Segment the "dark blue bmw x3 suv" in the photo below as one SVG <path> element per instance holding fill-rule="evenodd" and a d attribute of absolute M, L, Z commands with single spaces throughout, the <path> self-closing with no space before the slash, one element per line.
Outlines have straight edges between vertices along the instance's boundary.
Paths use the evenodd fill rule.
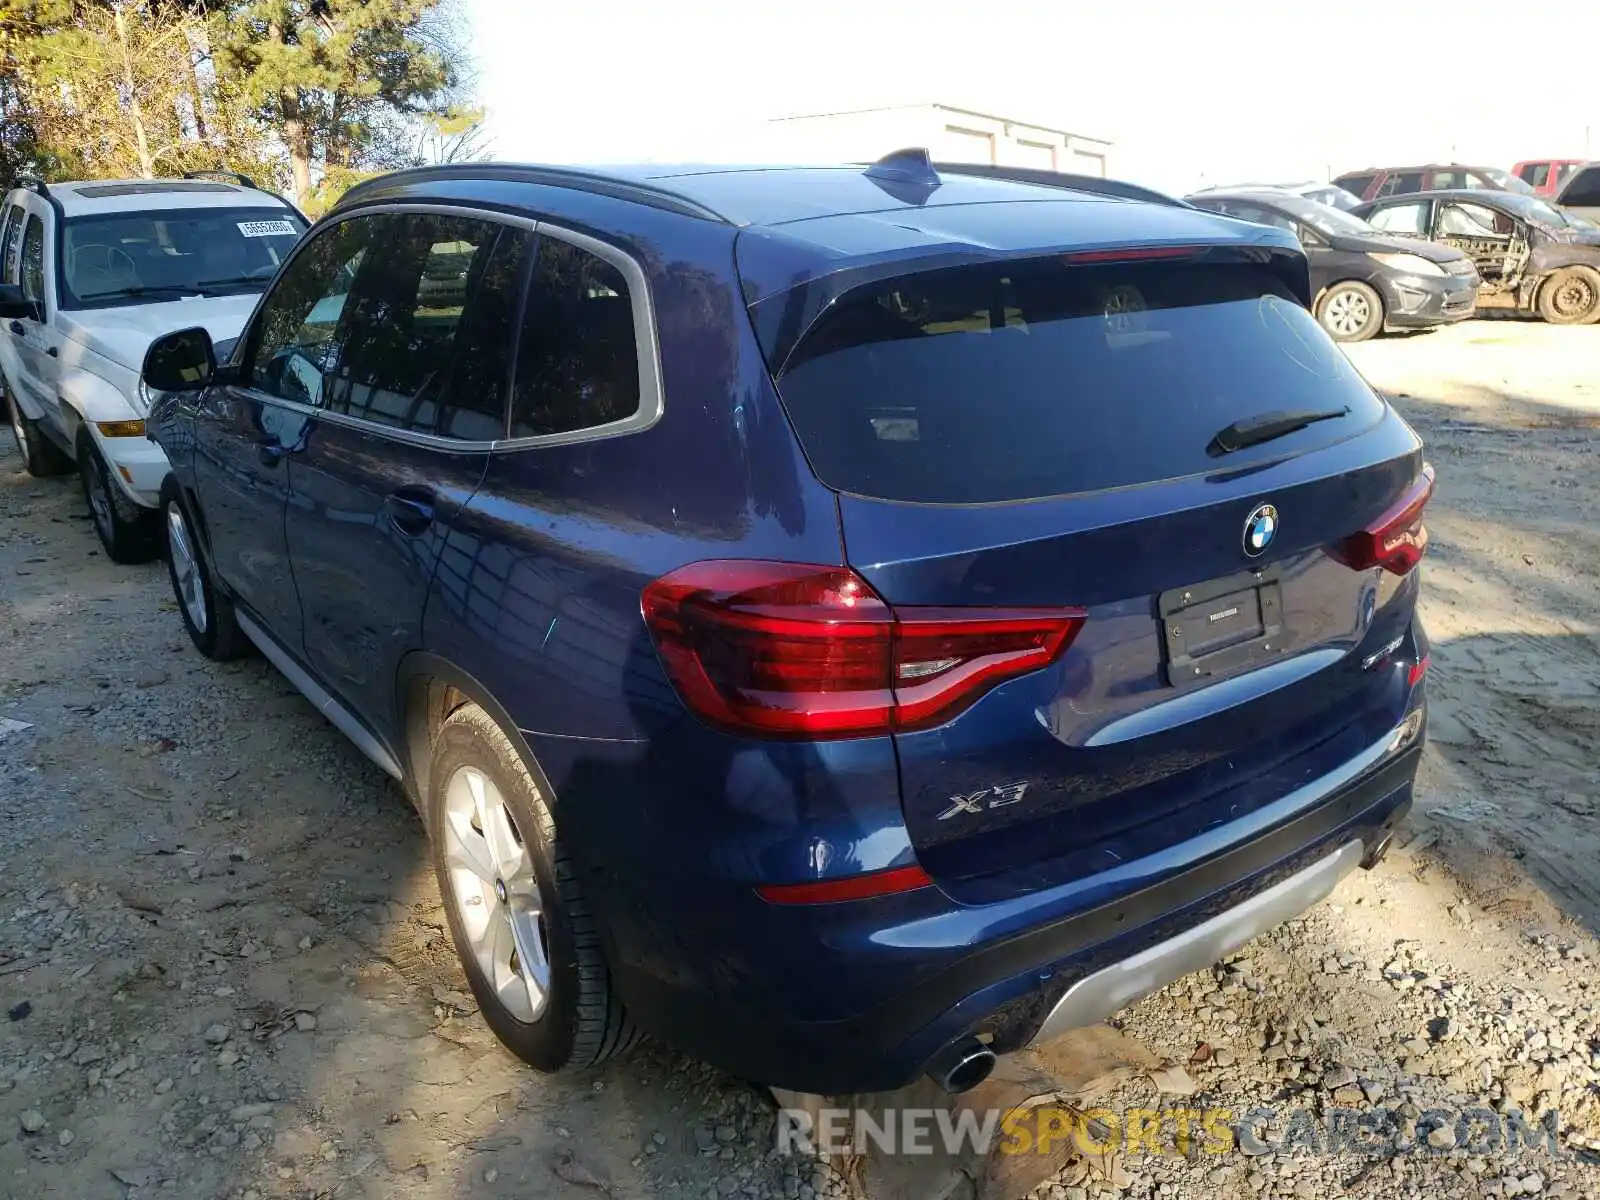
<path fill-rule="evenodd" d="M 1415 613 L 1431 473 L 1414 432 L 1356 373 L 1307 312 L 1307 264 L 1292 237 L 1101 180 L 940 164 L 906 151 L 867 168 L 578 170 L 474 164 L 402 172 L 357 187 L 300 242 L 233 345 L 185 329 L 156 342 L 145 365 L 153 434 L 173 464 L 163 496 L 172 580 L 191 637 L 213 659 L 258 648 L 407 792 L 424 817 L 453 936 L 485 1017 L 512 1050 L 543 1070 L 598 1063 L 645 1030 L 748 1079 L 820 1093 L 892 1089 L 928 1071 L 955 1090 L 977 1083 L 999 1054 L 1101 1019 L 1168 980 L 1206 965 L 1323 897 L 1347 870 L 1377 860 L 1409 804 L 1423 735 L 1427 646 Z"/>

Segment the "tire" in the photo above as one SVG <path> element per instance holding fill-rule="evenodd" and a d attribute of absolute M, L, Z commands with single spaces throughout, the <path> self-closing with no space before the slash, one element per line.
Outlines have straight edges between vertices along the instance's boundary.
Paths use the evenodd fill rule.
<path fill-rule="evenodd" d="M 1367 284 L 1353 280 L 1338 283 L 1329 288 L 1318 303 L 1317 318 L 1327 332 L 1338 342 L 1358 342 L 1368 340 L 1382 330 L 1385 317 L 1384 305 L 1378 293 Z"/>
<path fill-rule="evenodd" d="M 548 806 L 521 756 L 487 713 L 470 703 L 444 719 L 434 739 L 428 802 L 433 861 L 450 929 L 470 987 L 490 1028 L 513 1054 L 543 1072 L 592 1068 L 633 1045 L 638 1035 L 614 990 L 598 934 Z M 545 967 L 532 966 L 531 976 L 544 987 L 529 987 L 530 971 L 522 965 L 523 950 L 531 963 L 542 956 Z"/>
<path fill-rule="evenodd" d="M 215 661 L 228 661 L 250 654 L 255 647 L 237 626 L 233 602 L 216 587 L 191 514 L 176 488 L 170 485 L 164 490 L 161 522 L 166 535 L 164 555 L 179 612 L 193 644 L 206 657 Z"/>
<path fill-rule="evenodd" d="M 115 563 L 128 564 L 148 562 L 160 554 L 159 518 L 157 513 L 143 508 L 127 498 L 111 481 L 108 467 L 93 440 L 85 433 L 78 439 L 78 463 L 84 494 L 95 530 L 107 554 Z"/>
<path fill-rule="evenodd" d="M 1583 325 L 1600 321 L 1600 272 L 1589 267 L 1578 265 L 1558 270 L 1545 280 L 1538 291 L 1537 312 L 1545 322 L 1556 325 Z"/>
<path fill-rule="evenodd" d="M 0 392 L 4 393 L 7 416 L 27 473 L 34 477 L 50 477 L 64 474 L 72 470 L 72 462 L 39 428 L 39 422 L 26 416 L 10 391 L 0 383 Z"/>

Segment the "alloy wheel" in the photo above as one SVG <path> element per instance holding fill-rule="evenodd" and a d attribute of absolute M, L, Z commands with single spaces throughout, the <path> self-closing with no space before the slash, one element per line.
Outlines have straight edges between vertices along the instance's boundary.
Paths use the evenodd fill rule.
<path fill-rule="evenodd" d="M 458 769 L 445 786 L 443 840 L 449 883 L 471 955 L 489 985 L 510 1014 L 523 1023 L 537 1020 L 549 1004 L 550 972 L 543 903 L 530 852 L 501 791 L 487 774 L 471 766 Z"/>
<path fill-rule="evenodd" d="M 169 503 L 167 510 L 167 534 L 175 588 L 186 613 L 197 631 L 204 634 L 208 625 L 208 615 L 200 569 L 185 520 L 176 503 Z"/>
<path fill-rule="evenodd" d="M 1324 320 L 1329 329 L 1341 336 L 1353 336 L 1365 328 L 1372 316 L 1371 306 L 1365 297 L 1356 291 L 1344 291 L 1336 294 L 1328 301 L 1324 313 Z"/>

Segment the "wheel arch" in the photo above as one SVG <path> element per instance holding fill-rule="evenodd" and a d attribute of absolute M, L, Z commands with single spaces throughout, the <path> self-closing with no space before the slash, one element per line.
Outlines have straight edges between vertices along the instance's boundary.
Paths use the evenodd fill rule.
<path fill-rule="evenodd" d="M 415 651 L 405 657 L 398 668 L 396 694 L 399 706 L 399 728 L 401 732 L 401 763 L 407 795 L 427 825 L 434 733 L 451 713 L 471 702 L 488 714 L 517 751 L 553 811 L 557 808 L 555 792 L 520 728 L 489 688 L 474 676 L 430 651 Z"/>
<path fill-rule="evenodd" d="M 168 470 L 162 482 L 159 492 L 160 505 L 164 508 L 169 500 L 176 498 L 180 500 L 199 537 L 201 551 L 206 555 L 212 576 L 213 586 L 220 586 L 227 592 L 227 585 L 216 572 L 208 523 L 197 493 L 193 487 L 184 483 L 175 470 Z"/>

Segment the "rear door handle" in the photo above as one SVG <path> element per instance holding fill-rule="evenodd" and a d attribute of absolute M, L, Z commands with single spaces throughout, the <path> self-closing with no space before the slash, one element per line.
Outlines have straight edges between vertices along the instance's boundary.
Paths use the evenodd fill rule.
<path fill-rule="evenodd" d="M 422 535 L 430 528 L 435 519 L 436 494 L 429 487 L 405 486 L 386 496 L 385 507 L 391 522 L 403 535 L 414 537 Z"/>

